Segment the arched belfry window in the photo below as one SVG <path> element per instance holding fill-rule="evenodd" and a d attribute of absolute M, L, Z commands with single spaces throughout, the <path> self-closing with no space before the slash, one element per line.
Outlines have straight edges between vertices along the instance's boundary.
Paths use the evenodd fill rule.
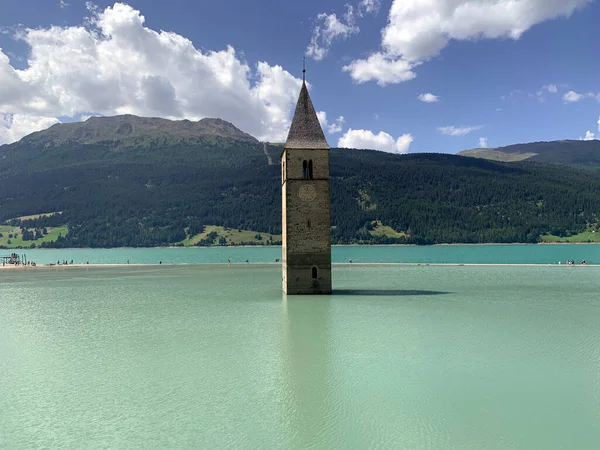
<path fill-rule="evenodd" d="M 318 275 L 318 270 L 316 266 L 313 266 L 311 271 L 312 277 L 313 280 L 317 279 Z"/>
<path fill-rule="evenodd" d="M 302 174 L 303 179 L 308 179 L 308 173 L 309 175 L 308 168 L 308 164 L 306 160 L 304 160 L 303 163 L 303 176 Z"/>
<path fill-rule="evenodd" d="M 308 179 L 313 179 L 313 161 L 311 160 L 309 160 L 308 165 Z"/>
<path fill-rule="evenodd" d="M 307 228 L 311 228 L 311 221 L 309 220 L 307 220 Z"/>

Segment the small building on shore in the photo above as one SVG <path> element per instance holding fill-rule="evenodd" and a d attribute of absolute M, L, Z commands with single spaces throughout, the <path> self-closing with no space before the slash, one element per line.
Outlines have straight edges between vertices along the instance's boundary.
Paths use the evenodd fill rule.
<path fill-rule="evenodd" d="M 7 256 L 0 256 L 0 262 L 1 260 L 3 266 L 8 265 L 19 265 L 21 264 L 21 260 L 20 255 L 16 254 L 17 253 L 13 253 Z"/>

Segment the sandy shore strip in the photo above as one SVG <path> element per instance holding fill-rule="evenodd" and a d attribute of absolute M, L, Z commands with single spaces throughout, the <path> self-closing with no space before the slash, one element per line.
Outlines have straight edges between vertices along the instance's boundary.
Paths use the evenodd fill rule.
<path fill-rule="evenodd" d="M 105 264 L 80 264 L 58 265 L 17 266 L 13 265 L 0 266 L 0 270 L 13 270 L 24 271 L 47 270 L 78 269 L 138 268 L 158 268 L 162 267 L 171 268 L 182 267 L 193 268 L 230 267 L 250 267 L 254 268 L 261 267 L 269 267 L 280 266 L 281 262 L 265 263 L 245 263 L 200 263 L 188 264 L 184 263 L 176 264 L 113 264 L 109 263 Z M 424 266 L 447 267 L 458 267 L 462 266 L 475 267 L 600 267 L 600 264 L 577 264 L 573 265 L 552 263 L 448 263 L 333 263 L 332 267 L 409 267 Z"/>

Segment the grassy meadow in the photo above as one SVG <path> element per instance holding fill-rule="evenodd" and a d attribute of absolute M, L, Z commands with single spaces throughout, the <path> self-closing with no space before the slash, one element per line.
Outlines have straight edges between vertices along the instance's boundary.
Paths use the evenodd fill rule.
<path fill-rule="evenodd" d="M 600 242 L 600 232 L 590 231 L 586 231 L 572 236 L 564 237 L 556 236 L 548 234 L 541 237 L 541 241 L 545 243 L 579 243 L 596 242 Z"/>
<path fill-rule="evenodd" d="M 219 243 L 219 238 L 225 238 L 228 245 L 241 245 L 251 243 L 259 245 L 267 245 L 267 241 L 281 241 L 282 236 L 268 233 L 261 233 L 250 230 L 242 230 L 227 228 L 221 226 L 207 225 L 202 233 L 190 236 L 180 243 L 186 246 L 193 246 L 199 243 L 200 241 L 208 238 L 209 234 L 213 232 L 217 234 L 215 241 L 215 245 Z M 257 239 L 256 235 L 260 235 L 263 239 Z"/>
<path fill-rule="evenodd" d="M 61 233 L 63 237 L 67 234 L 68 230 L 67 226 L 51 228 L 47 228 L 48 233 L 39 239 L 23 241 L 22 238 L 21 228 L 8 225 L 0 225 L 0 243 L 0 247 L 4 247 L 10 249 L 22 247 L 25 248 L 30 248 L 33 242 L 37 246 L 45 242 L 55 242 Z M 12 234 L 12 238 L 8 237 Z"/>

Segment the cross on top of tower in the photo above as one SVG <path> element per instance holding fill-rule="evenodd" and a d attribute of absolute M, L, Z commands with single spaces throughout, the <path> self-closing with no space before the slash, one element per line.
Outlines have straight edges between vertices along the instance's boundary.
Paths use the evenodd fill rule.
<path fill-rule="evenodd" d="M 303 83 L 305 83 L 306 66 L 306 59 L 304 55 L 303 60 L 303 71 L 302 69 L 303 77 Z"/>

